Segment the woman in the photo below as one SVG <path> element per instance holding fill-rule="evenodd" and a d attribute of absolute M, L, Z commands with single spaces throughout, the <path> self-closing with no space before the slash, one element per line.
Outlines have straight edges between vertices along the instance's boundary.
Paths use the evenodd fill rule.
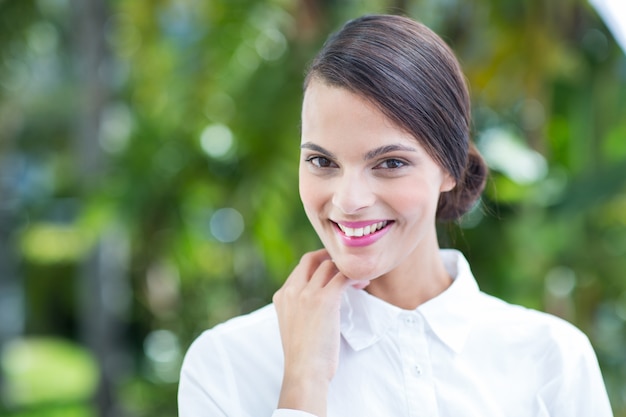
<path fill-rule="evenodd" d="M 307 215 L 325 249 L 305 254 L 274 298 L 274 303 L 246 316 L 239 317 L 202 334 L 188 350 L 181 374 L 179 399 L 180 417 L 221 416 L 331 416 L 508 416 L 604 417 L 612 415 L 595 355 L 586 337 L 570 324 L 546 314 L 514 306 L 480 292 L 467 263 L 458 251 L 439 249 L 435 220 L 455 220 L 470 208 L 482 192 L 487 169 L 469 139 L 470 105 L 464 78 L 452 51 L 432 31 L 411 19 L 395 16 L 366 16 L 348 23 L 327 41 L 306 75 L 303 103 L 299 192 Z"/>

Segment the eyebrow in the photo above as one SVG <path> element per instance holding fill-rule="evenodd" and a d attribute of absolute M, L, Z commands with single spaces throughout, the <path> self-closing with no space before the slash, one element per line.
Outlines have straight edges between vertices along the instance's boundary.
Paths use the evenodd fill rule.
<path fill-rule="evenodd" d="M 417 152 L 417 150 L 413 147 L 400 144 L 392 144 L 379 147 L 367 152 L 364 156 L 363 160 L 369 160 L 374 159 L 382 155 L 389 153 L 398 151 Z M 308 149 L 319 153 L 331 159 L 335 159 L 335 155 L 331 152 L 320 146 L 310 142 L 306 142 L 300 145 L 300 149 Z"/>
<path fill-rule="evenodd" d="M 417 150 L 413 147 L 400 144 L 393 144 L 389 145 L 386 145 L 372 150 L 366 153 L 364 159 L 369 160 L 374 159 L 382 155 L 393 152 L 400 151 L 417 152 Z"/>
<path fill-rule="evenodd" d="M 327 150 L 320 146 L 310 142 L 306 142 L 302 144 L 301 143 L 300 149 L 308 149 L 319 153 L 331 159 L 335 159 L 335 155 L 331 152 Z"/>
<path fill-rule="evenodd" d="M 413 148 L 414 147 L 398 144 L 391 145 L 385 145 L 367 152 L 363 158 L 366 162 L 367 161 L 392 152 L 402 151 L 407 152 L 417 152 L 417 149 Z M 331 159 L 335 159 L 335 155 L 331 152 L 325 149 L 320 146 L 310 142 L 306 142 L 300 145 L 300 149 L 308 149 L 313 151 L 318 152 L 327 157 Z"/>

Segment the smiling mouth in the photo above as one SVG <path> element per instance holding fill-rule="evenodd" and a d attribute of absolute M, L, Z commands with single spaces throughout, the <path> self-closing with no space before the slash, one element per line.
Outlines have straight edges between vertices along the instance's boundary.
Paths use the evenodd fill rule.
<path fill-rule="evenodd" d="M 381 230 L 387 226 L 390 222 L 385 220 L 362 227 L 357 228 L 353 228 L 342 225 L 338 223 L 333 222 L 343 233 L 346 237 L 363 237 L 368 236 L 376 232 Z"/>

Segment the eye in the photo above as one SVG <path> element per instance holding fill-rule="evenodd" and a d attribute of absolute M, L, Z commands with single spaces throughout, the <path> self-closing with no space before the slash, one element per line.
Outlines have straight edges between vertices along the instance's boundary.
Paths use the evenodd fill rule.
<path fill-rule="evenodd" d="M 306 161 L 318 168 L 331 168 L 336 166 L 332 161 L 325 157 L 321 156 L 312 156 L 306 159 Z"/>
<path fill-rule="evenodd" d="M 398 159 L 387 159 L 382 162 L 373 168 L 376 169 L 397 169 L 406 166 L 406 163 Z"/>

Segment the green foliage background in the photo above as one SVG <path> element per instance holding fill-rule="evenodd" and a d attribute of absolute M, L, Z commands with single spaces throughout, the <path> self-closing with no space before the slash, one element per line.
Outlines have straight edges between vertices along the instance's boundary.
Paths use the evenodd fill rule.
<path fill-rule="evenodd" d="M 302 72 L 327 35 L 345 20 L 366 13 L 389 12 L 414 16 L 438 32 L 457 52 L 471 86 L 474 109 L 474 135 L 493 169 L 482 203 L 456 225 L 441 225 L 442 243 L 465 251 L 483 290 L 510 301 L 560 315 L 586 331 L 597 351 L 616 416 L 626 416 L 626 56 L 592 8 L 584 0 L 405 0 L 342 1 L 338 0 L 74 0 L 0 0 L 0 342 L 2 349 L 0 414 L 15 416 L 175 416 L 177 375 L 184 350 L 203 329 L 267 303 L 303 252 L 320 246 L 302 211 L 297 193 L 297 164 Z M 63 363 L 64 367 L 37 365 Z"/>

